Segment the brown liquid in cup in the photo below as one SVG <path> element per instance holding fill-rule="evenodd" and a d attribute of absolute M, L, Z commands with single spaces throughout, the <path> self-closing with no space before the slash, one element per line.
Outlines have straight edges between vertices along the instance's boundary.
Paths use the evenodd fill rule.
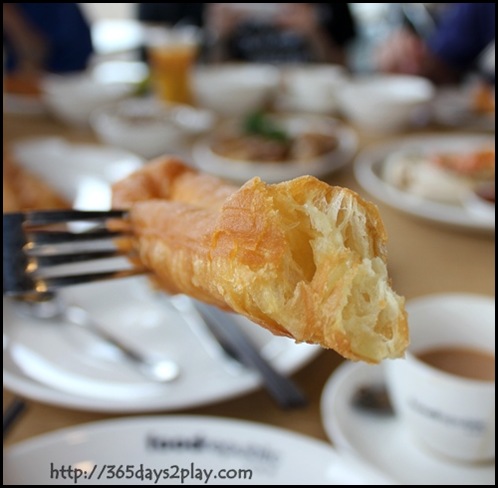
<path fill-rule="evenodd" d="M 494 355 L 488 352 L 469 348 L 459 347 L 441 347 L 424 351 L 416 355 L 418 359 L 433 367 L 448 373 L 470 379 L 489 381 L 495 381 L 495 359 Z"/>

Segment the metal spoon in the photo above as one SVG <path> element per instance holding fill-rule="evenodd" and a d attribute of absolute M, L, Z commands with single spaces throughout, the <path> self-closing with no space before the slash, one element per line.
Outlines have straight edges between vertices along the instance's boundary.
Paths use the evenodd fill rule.
<path fill-rule="evenodd" d="M 351 399 L 351 402 L 354 407 L 360 410 L 384 416 L 394 415 L 393 409 L 386 387 L 382 384 L 375 384 L 371 385 L 362 385 L 356 390 Z"/>
<path fill-rule="evenodd" d="M 167 358 L 161 358 L 149 357 L 110 333 L 85 310 L 79 306 L 66 304 L 61 298 L 53 293 L 42 293 L 35 299 L 17 299 L 12 302 L 20 314 L 33 318 L 44 320 L 62 320 L 89 330 L 101 339 L 118 350 L 129 360 L 137 366 L 137 370 L 150 380 L 158 382 L 169 382 L 174 380 L 180 375 L 180 369 L 177 363 Z"/>

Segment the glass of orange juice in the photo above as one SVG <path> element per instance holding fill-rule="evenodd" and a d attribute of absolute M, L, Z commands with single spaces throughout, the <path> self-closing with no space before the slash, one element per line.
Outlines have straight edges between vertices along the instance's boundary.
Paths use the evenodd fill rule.
<path fill-rule="evenodd" d="M 197 58 L 199 43 L 199 30 L 193 26 L 171 28 L 155 27 L 148 30 L 147 37 L 147 55 L 150 68 L 151 80 L 154 91 L 161 100 L 171 103 L 192 104 L 193 100 L 190 81 L 191 69 Z"/>

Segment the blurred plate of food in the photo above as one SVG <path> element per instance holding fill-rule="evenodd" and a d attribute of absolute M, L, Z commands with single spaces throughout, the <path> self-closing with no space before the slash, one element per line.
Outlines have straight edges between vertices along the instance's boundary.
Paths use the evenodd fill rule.
<path fill-rule="evenodd" d="M 455 127 L 468 128 L 476 130 L 495 131 L 495 90 L 494 86 L 484 83 L 475 83 L 459 87 L 441 88 L 435 98 L 433 106 L 433 115 L 436 121 L 444 126 Z"/>
<path fill-rule="evenodd" d="M 29 172 L 54 190 L 63 198 L 77 208 L 89 210 L 104 210 L 110 208 L 111 202 L 110 184 L 124 177 L 140 167 L 144 163 L 143 159 L 131 152 L 116 148 L 94 144 L 77 144 L 58 137 L 40 137 L 21 140 L 12 145 L 9 149 L 9 156 L 12 162 L 24 170 Z"/>
<path fill-rule="evenodd" d="M 203 171 L 238 182 L 244 182 L 256 176 L 268 183 L 274 183 L 305 175 L 310 175 L 320 178 L 332 173 L 350 162 L 356 153 L 358 142 L 356 133 L 352 128 L 337 120 L 326 116 L 298 114 L 272 114 L 264 112 L 254 112 L 244 117 L 224 121 L 205 138 L 201 139 L 194 145 L 193 156 L 195 164 Z"/>
<path fill-rule="evenodd" d="M 470 230 L 494 232 L 495 226 L 495 218 L 494 211 L 480 212 L 475 208 L 474 200 L 479 199 L 485 200 L 482 205 L 494 203 L 495 151 L 495 143 L 494 136 L 483 134 L 457 134 L 439 135 L 438 134 L 402 138 L 391 142 L 378 144 L 365 149 L 355 161 L 354 168 L 357 180 L 364 189 L 379 200 L 410 215 L 430 221 Z"/>
<path fill-rule="evenodd" d="M 295 485 L 391 485 L 390 480 L 361 461 L 338 454 L 330 444 L 295 432 L 256 422 L 195 415 L 160 416 L 156 415 L 107 420 L 89 423 L 42 435 L 14 445 L 4 450 L 4 484 L 68 484 L 69 478 L 73 484 L 123 484 L 144 485 L 152 484 Z"/>
<path fill-rule="evenodd" d="M 40 87 L 39 76 L 29 76 L 10 73 L 4 75 L 3 86 L 3 112 L 13 114 L 40 115 L 46 113 L 46 107 L 42 99 L 42 93 Z"/>

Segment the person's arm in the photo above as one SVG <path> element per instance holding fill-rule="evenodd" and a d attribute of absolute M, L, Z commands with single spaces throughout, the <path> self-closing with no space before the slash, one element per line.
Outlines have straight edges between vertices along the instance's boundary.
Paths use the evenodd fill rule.
<path fill-rule="evenodd" d="M 452 83 L 458 81 L 458 72 L 454 70 L 430 51 L 422 39 L 408 29 L 401 29 L 391 35 L 389 39 L 380 46 L 376 54 L 377 58 L 377 67 L 382 72 L 390 73 L 407 74 L 425 77 L 439 84 Z"/>
<path fill-rule="evenodd" d="M 426 77 L 439 84 L 457 83 L 461 78 L 473 65 L 482 51 L 490 41 L 494 39 L 495 4 L 462 4 L 455 5 L 441 21 L 437 30 L 431 38 L 425 41 L 408 30 L 402 30 L 393 34 L 378 50 L 378 67 L 380 71 L 413 74 Z"/>
<path fill-rule="evenodd" d="M 48 47 L 45 38 L 34 29 L 25 19 L 14 3 L 3 3 L 3 21 L 4 37 L 7 41 L 12 51 L 15 61 L 15 70 L 20 73 L 32 74 L 42 72 L 48 52 Z"/>

